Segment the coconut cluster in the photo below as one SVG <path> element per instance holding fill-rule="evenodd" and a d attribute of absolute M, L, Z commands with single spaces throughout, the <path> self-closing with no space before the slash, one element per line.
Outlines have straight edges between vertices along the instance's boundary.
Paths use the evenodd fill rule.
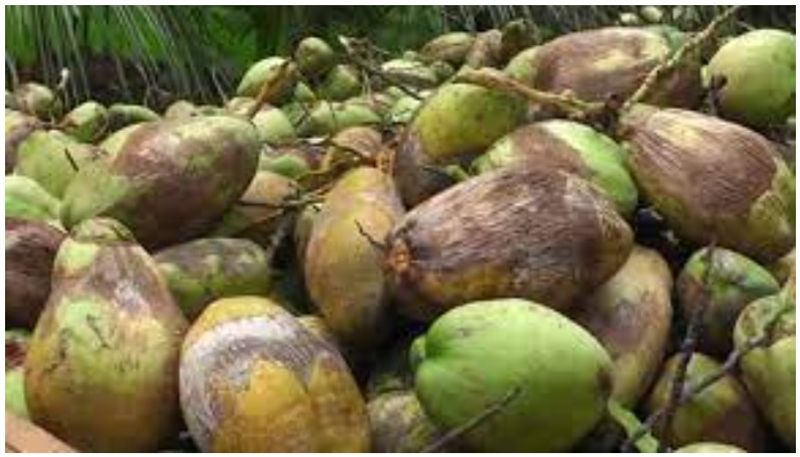
<path fill-rule="evenodd" d="M 609 27 L 566 34 L 544 42 L 524 20 L 477 33 L 450 32 L 401 55 L 384 56 L 362 40 L 304 37 L 288 55 L 266 57 L 249 67 L 224 103 L 217 105 L 179 99 L 160 109 L 122 102 L 107 107 L 91 99 L 70 107 L 46 85 L 25 82 L 6 95 L 6 408 L 81 451 L 326 452 L 526 452 L 607 451 L 619 448 L 640 421 L 671 406 L 672 388 L 679 374 L 690 387 L 714 375 L 717 380 L 685 402 L 634 446 L 652 451 L 654 441 L 679 452 L 791 451 L 795 449 L 795 156 L 781 151 L 794 140 L 795 36 L 779 30 L 754 30 L 719 42 L 711 52 L 688 52 L 634 104 L 622 106 L 691 36 L 666 24 L 658 7 Z M 612 110 L 609 122 L 565 112 L 529 94 L 535 91 Z M 690 358 L 680 349 L 689 324 L 699 324 Z M 501 86 L 464 81 L 479 70 L 505 83 Z M 723 369 L 729 354 L 738 354 L 733 366 Z"/>

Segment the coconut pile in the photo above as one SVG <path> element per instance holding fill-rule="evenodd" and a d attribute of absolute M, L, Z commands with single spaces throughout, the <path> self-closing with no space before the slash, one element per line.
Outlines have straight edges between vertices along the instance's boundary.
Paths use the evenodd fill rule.
<path fill-rule="evenodd" d="M 688 452 L 794 451 L 795 445 L 795 179 L 794 173 L 795 35 L 766 28 L 726 37 L 714 22 L 702 33 L 688 33 L 667 25 L 614 26 L 577 32 L 539 43 L 523 21 L 514 21 L 499 30 L 447 33 L 402 56 L 390 56 L 365 40 L 343 37 L 336 44 L 312 36 L 299 42 L 290 56 L 270 56 L 249 67 L 232 96 L 219 107 L 177 100 L 162 113 L 137 104 L 84 102 L 68 109 L 60 89 L 30 82 L 17 86 L 5 98 L 6 411 L 23 417 L 80 451 L 403 452 L 683 451 Z"/>

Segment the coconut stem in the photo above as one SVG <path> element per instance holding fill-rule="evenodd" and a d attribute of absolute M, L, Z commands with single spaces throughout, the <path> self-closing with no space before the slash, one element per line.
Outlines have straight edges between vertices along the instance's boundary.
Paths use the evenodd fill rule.
<path fill-rule="evenodd" d="M 340 37 L 339 40 L 345 50 L 348 62 L 354 65 L 363 71 L 384 81 L 389 84 L 397 87 L 406 94 L 418 100 L 424 99 L 419 93 L 408 86 L 398 79 L 384 72 L 380 69 L 372 65 L 364 59 L 360 57 L 354 48 L 353 43 L 357 43 L 355 38 Z M 358 40 L 358 44 L 373 47 L 365 40 Z"/>
<path fill-rule="evenodd" d="M 626 100 L 621 109 L 621 114 L 629 111 L 633 106 L 647 98 L 657 86 L 659 81 L 683 63 L 686 56 L 690 55 L 713 37 L 719 27 L 725 22 L 736 14 L 742 7 L 742 5 L 737 5 L 729 8 L 714 18 L 706 27 L 706 28 L 685 42 L 679 49 L 668 58 L 651 70 L 644 81 L 634 93 Z"/>
<path fill-rule="evenodd" d="M 500 71 L 489 67 L 485 67 L 477 70 L 466 68 L 453 78 L 453 82 L 459 82 L 479 85 L 489 89 L 493 89 L 520 96 L 533 103 L 556 108 L 571 116 L 586 117 L 601 111 L 603 107 L 602 103 L 584 101 L 568 93 L 557 94 L 533 89 L 511 78 Z"/>
<path fill-rule="evenodd" d="M 265 80 L 257 97 L 255 102 L 246 113 L 246 118 L 250 120 L 258 113 L 267 100 L 273 98 L 281 88 L 281 84 L 285 79 L 291 67 L 291 60 L 286 60 L 281 65 L 276 73 L 274 73 L 272 77 Z"/>
<path fill-rule="evenodd" d="M 748 340 L 730 353 L 721 367 L 717 370 L 705 376 L 695 383 L 687 386 L 681 391 L 676 403 L 677 407 L 683 406 L 690 401 L 697 395 L 723 378 L 735 371 L 741 359 L 753 350 L 767 346 L 771 340 L 774 329 L 783 315 L 793 308 L 791 296 L 792 290 L 788 288 L 782 292 L 782 304 L 765 324 L 761 334 Z M 634 444 L 651 432 L 654 426 L 667 413 L 666 406 L 651 414 L 638 429 L 631 433 L 621 447 L 621 452 L 629 452 Z"/>
<path fill-rule="evenodd" d="M 441 437 L 421 451 L 423 453 L 437 452 L 447 445 L 451 443 L 500 412 L 508 406 L 513 399 L 521 393 L 522 388 L 518 386 L 511 389 L 505 396 L 495 403 L 489 406 L 463 424 L 449 431 Z"/>

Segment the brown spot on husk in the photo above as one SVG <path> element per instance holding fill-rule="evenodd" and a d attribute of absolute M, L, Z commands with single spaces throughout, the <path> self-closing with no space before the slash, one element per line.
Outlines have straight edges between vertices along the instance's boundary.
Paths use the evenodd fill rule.
<path fill-rule="evenodd" d="M 47 224 L 6 217 L 6 311 L 7 325 L 33 329 L 50 293 L 53 262 L 59 247 L 67 234 Z"/>
<path fill-rule="evenodd" d="M 5 174 L 11 173 L 16 165 L 17 157 L 17 151 L 20 144 L 33 132 L 41 128 L 41 124 L 36 118 L 25 118 L 25 121 L 13 127 L 10 132 L 6 132 L 5 139 Z"/>
<path fill-rule="evenodd" d="M 573 148 L 562 139 L 554 135 L 545 128 L 537 124 L 532 124 L 515 130 L 509 137 L 514 151 L 514 160 L 534 162 L 538 167 L 563 170 L 585 178 L 590 177 L 590 171 Z"/>

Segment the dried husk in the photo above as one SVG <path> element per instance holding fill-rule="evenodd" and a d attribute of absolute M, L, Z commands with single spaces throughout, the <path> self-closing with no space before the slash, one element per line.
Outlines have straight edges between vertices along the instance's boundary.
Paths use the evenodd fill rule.
<path fill-rule="evenodd" d="M 388 249 L 385 264 L 392 289 L 401 304 L 400 311 L 413 318 L 429 320 L 450 308 L 476 300 L 506 297 L 524 297 L 557 309 L 566 309 L 580 296 L 592 290 L 610 278 L 625 261 L 632 246 L 632 231 L 610 203 L 583 179 L 565 172 L 524 167 L 513 167 L 484 174 L 455 185 L 414 208 L 394 227 L 387 241 Z"/>

